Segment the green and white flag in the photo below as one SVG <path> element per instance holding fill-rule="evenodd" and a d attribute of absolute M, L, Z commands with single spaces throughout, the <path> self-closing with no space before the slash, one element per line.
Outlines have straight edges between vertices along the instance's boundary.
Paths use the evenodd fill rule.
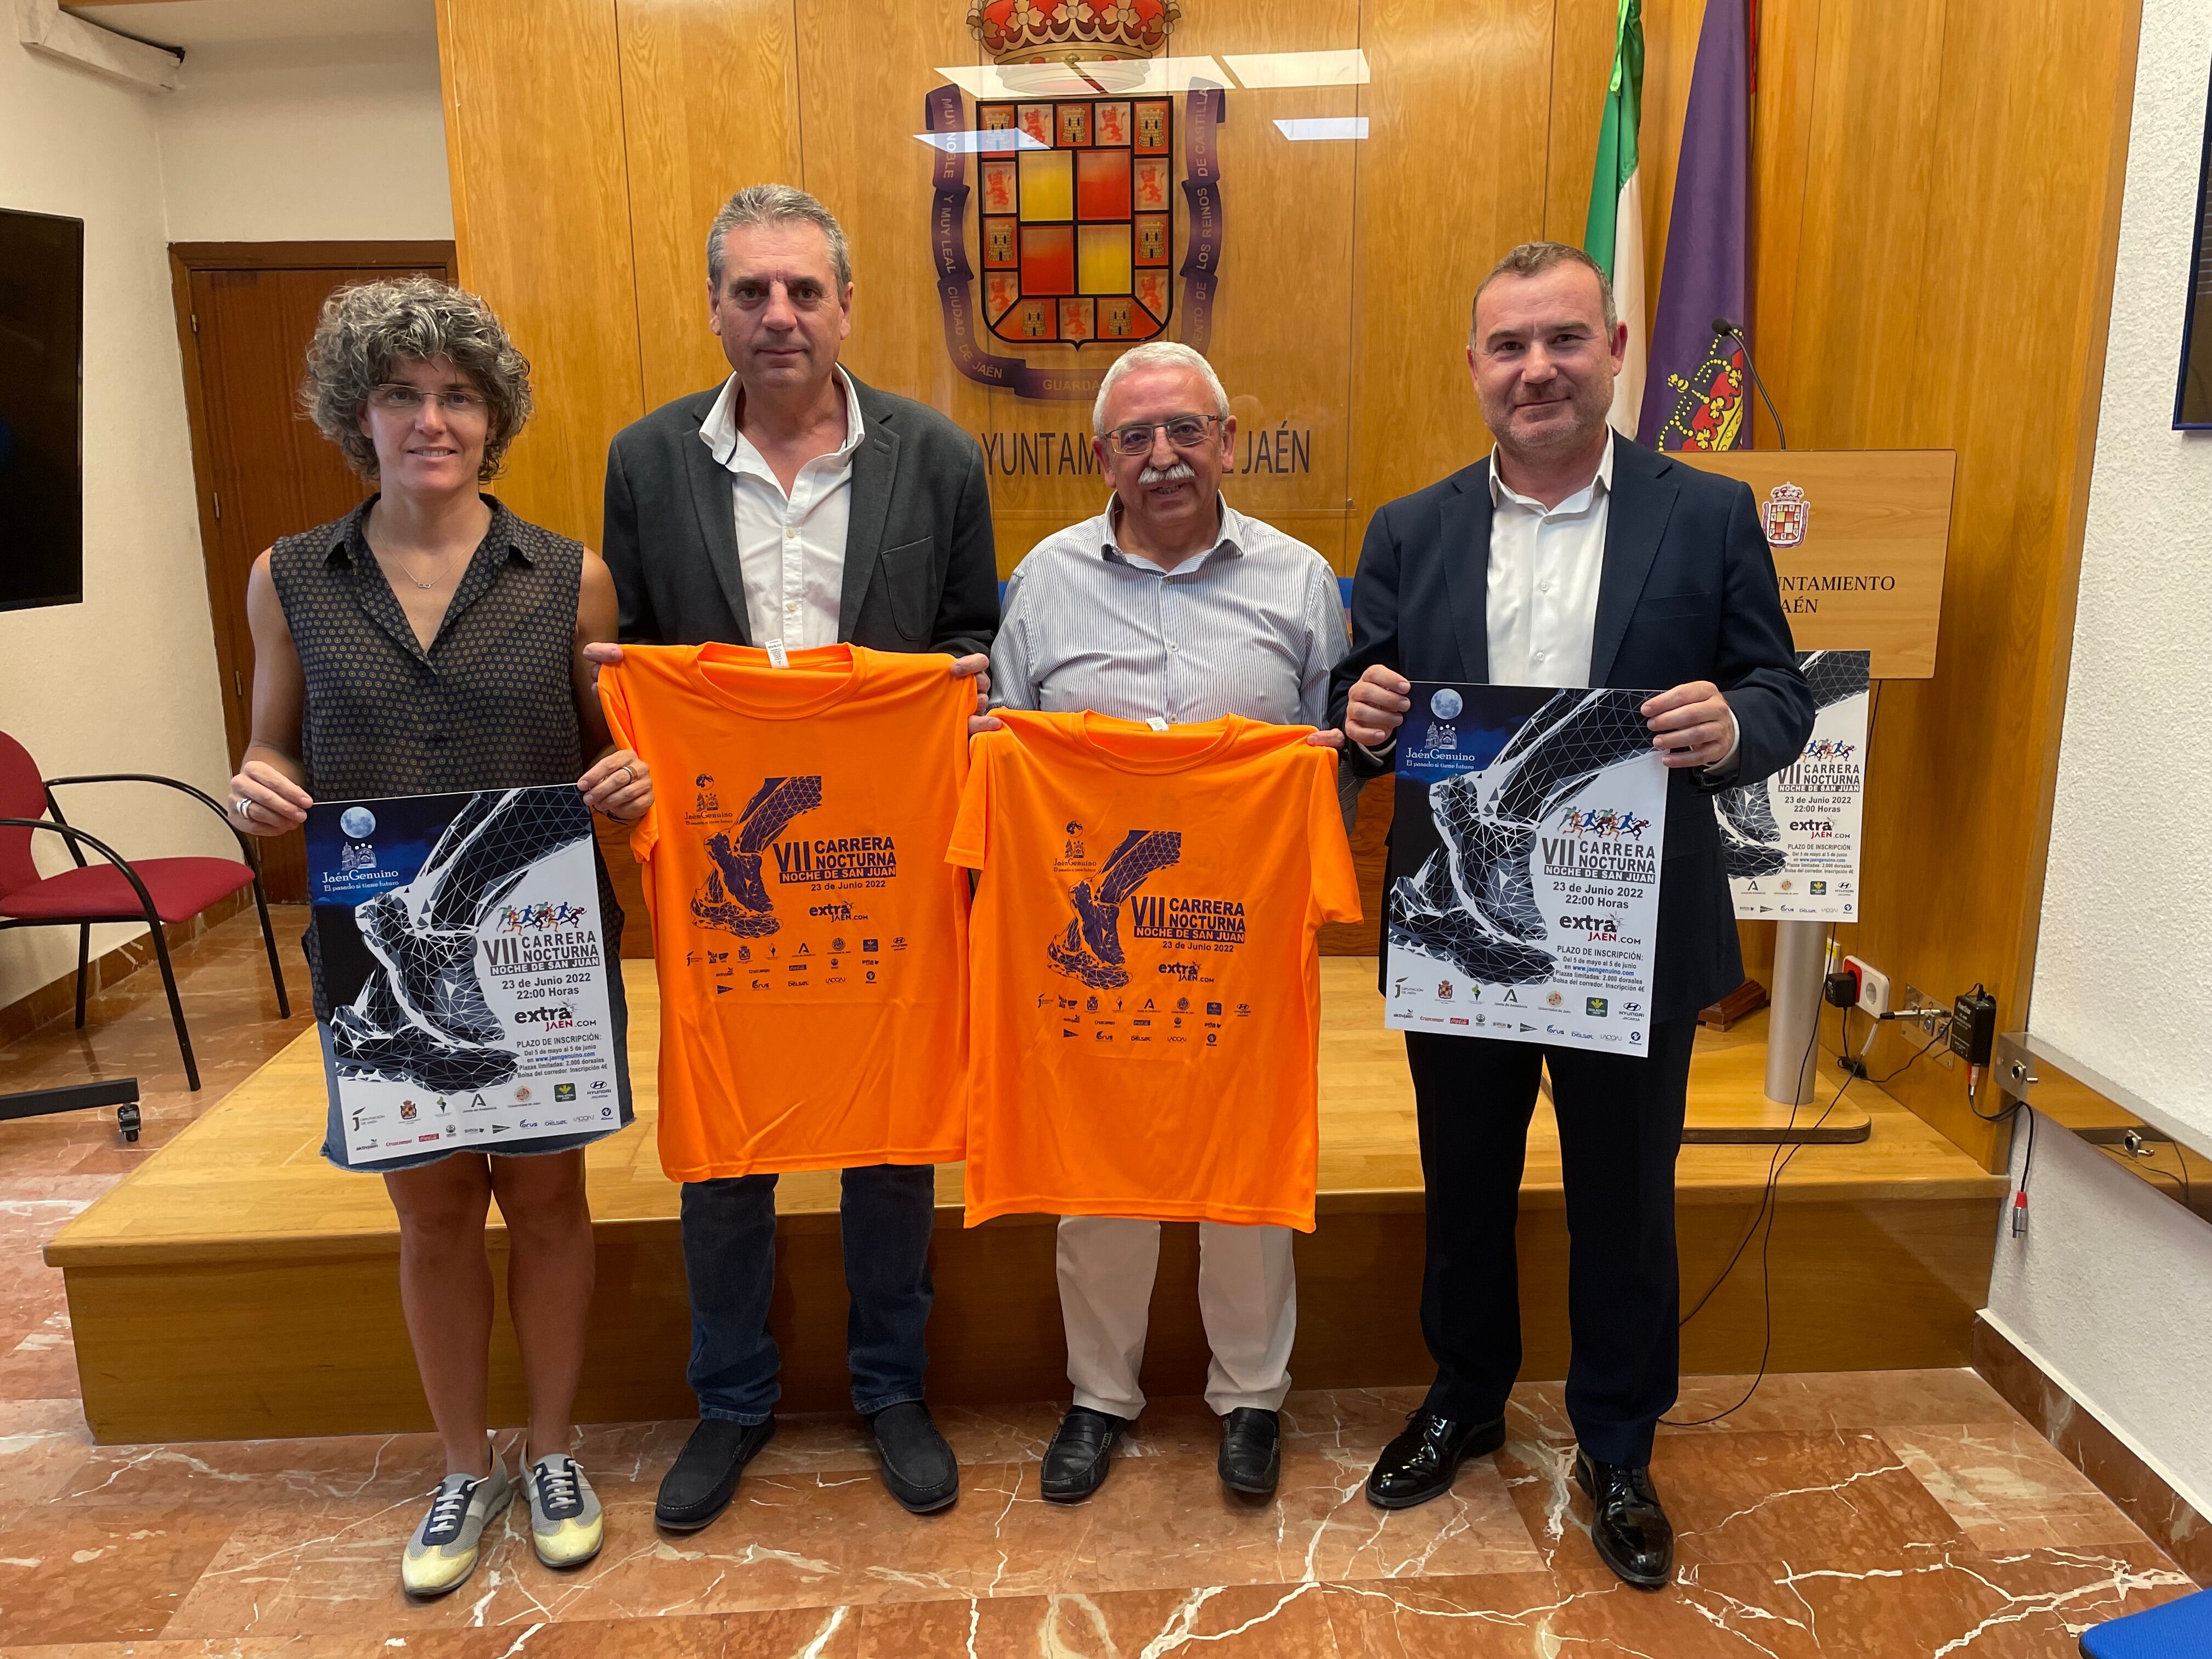
<path fill-rule="evenodd" d="M 1644 46 L 1640 0 L 1619 0 L 1616 48 L 1601 126 L 1585 234 L 1585 250 L 1606 271 L 1613 285 L 1619 319 L 1628 326 L 1626 354 L 1615 388 L 1610 422 L 1617 430 L 1633 440 L 1637 434 L 1646 371 L 1643 228 L 1638 162 L 1638 137 Z"/>

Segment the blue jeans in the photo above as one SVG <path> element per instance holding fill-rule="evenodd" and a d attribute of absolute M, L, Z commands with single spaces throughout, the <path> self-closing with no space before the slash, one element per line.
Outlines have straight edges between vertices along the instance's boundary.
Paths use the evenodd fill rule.
<path fill-rule="evenodd" d="M 775 1174 L 765 1174 L 683 1184 L 681 1231 L 693 1320 L 693 1344 L 687 1376 L 703 1416 L 750 1425 L 766 1420 L 780 1395 L 779 1352 L 768 1325 L 774 1282 Z M 848 1351 L 854 1405 L 863 1416 L 923 1397 L 927 1324 L 933 1295 L 928 1258 L 935 1208 L 933 1165 L 878 1165 L 845 1170 L 841 1181 L 841 1228 L 849 1301 Z"/>

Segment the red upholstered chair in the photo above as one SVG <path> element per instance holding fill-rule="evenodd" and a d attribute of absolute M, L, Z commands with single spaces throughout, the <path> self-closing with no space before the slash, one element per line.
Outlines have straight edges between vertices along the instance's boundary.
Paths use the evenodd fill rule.
<path fill-rule="evenodd" d="M 224 808 L 207 794 L 180 781 L 150 775 L 103 775 L 45 779 L 22 744 L 0 732 L 0 928 L 75 924 L 81 930 L 75 1023 L 82 1029 L 85 1018 L 90 926 L 95 923 L 144 921 L 149 930 L 164 981 L 190 1089 L 201 1086 L 163 931 L 162 923 L 184 921 L 248 885 L 252 888 L 282 1016 L 290 1013 L 260 874 L 258 853 L 251 840 L 229 824 Z M 246 861 L 210 857 L 166 857 L 130 861 L 100 841 L 67 824 L 53 790 L 68 786 L 127 782 L 155 785 L 184 792 L 205 805 L 236 837 Z M 60 836 L 66 842 L 76 867 L 42 878 L 33 858 L 33 836 L 42 833 Z M 88 847 L 106 862 L 88 863 Z"/>

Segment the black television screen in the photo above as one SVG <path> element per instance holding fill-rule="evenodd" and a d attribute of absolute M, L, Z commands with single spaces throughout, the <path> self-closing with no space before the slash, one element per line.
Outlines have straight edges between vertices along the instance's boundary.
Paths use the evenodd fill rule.
<path fill-rule="evenodd" d="M 70 603 L 82 599 L 82 380 L 83 316 L 83 222 L 80 220 L 0 209 L 0 611 Z"/>

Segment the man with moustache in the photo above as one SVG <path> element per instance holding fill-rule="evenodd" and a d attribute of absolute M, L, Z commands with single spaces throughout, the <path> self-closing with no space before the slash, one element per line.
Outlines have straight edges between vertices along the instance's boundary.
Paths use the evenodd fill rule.
<path fill-rule="evenodd" d="M 638 643 L 727 642 L 797 650 L 846 642 L 879 651 L 951 653 L 954 675 L 975 678 L 981 706 L 998 612 L 995 556 L 981 454 L 972 438 L 930 407 L 866 386 L 837 362 L 851 326 L 854 284 L 845 233 L 823 203 L 793 187 L 764 184 L 738 191 L 717 214 L 707 238 L 708 321 L 732 369 L 726 382 L 665 405 L 617 434 L 609 452 L 602 549 L 619 598 L 619 638 Z M 704 1528 L 728 1505 L 744 1468 L 774 1434 L 779 1353 L 767 1325 L 774 1283 L 775 1174 L 684 1183 L 680 1220 L 695 1332 L 688 1373 L 702 1418 L 660 1486 L 654 1518 L 673 1531 Z M 871 1424 L 885 1485 L 900 1504 L 918 1514 L 944 1509 L 957 1498 L 958 1466 L 923 1402 L 935 1172 L 929 1165 L 888 1164 L 842 1171 L 841 1213 L 854 1406 Z M 586 653 L 599 663 L 620 660 L 619 646 L 595 643 Z"/>
<path fill-rule="evenodd" d="M 1179 724 L 1213 720 L 1231 713 L 1272 724 L 1323 724 L 1332 669 L 1348 648 L 1335 574 L 1318 552 L 1229 505 L 1219 486 L 1233 456 L 1237 423 L 1220 382 L 1202 355 L 1182 343 L 1155 342 L 1132 348 L 1106 372 L 1094 404 L 1094 454 L 1115 492 L 1101 514 L 1049 537 L 1027 555 L 1009 581 L 991 670 L 1002 706 Z M 1158 1221 L 1108 1217 L 1062 1217 L 1056 1259 L 1073 1401 L 1044 1456 L 1040 1490 L 1048 1501 L 1087 1499 L 1106 1479 L 1115 1446 L 1145 1406 L 1139 1382 L 1161 1237 Z M 1280 1469 L 1278 1410 L 1291 1385 L 1287 1367 L 1296 1323 L 1291 1230 L 1283 1226 L 1200 1223 L 1199 1300 L 1212 1353 L 1206 1400 L 1224 1422 L 1217 1472 L 1231 1492 L 1257 1497 L 1273 1492 Z M 1312 741 L 1338 748 L 1340 733 L 1326 729 Z"/>
<path fill-rule="evenodd" d="M 1514 1232 L 1526 1138 L 1542 1066 L 1550 1069 L 1571 1237 L 1569 1310 L 1573 1349 L 1565 1399 L 1579 1441 L 1574 1474 L 1594 1507 L 1590 1535 L 1601 1558 L 1630 1584 L 1656 1589 L 1671 1578 L 1673 1534 L 1648 1472 L 1656 1424 L 1678 1395 L 1678 1289 L 1673 1177 L 1698 1010 L 1741 981 L 1737 940 L 1711 794 L 1774 773 L 1800 754 L 1814 718 L 1749 488 L 1653 453 L 1609 431 L 1607 416 L 1627 342 L 1605 276 L 1584 252 L 1558 243 L 1529 243 L 1511 251 L 1477 289 L 1467 361 L 1494 447 L 1490 457 L 1380 509 L 1370 523 L 1354 586 L 1352 652 L 1335 672 L 1331 714 L 1352 740 L 1351 767 L 1365 776 L 1387 769 L 1413 679 L 1551 686 L 1666 687 L 1641 707 L 1669 777 L 1650 1036 L 1643 1056 L 1407 1032 L 1426 1192 L 1427 1245 L 1421 1309 L 1424 1334 L 1439 1370 L 1425 1401 L 1378 1458 L 1365 1490 L 1378 1508 L 1408 1508 L 1448 1492 L 1461 1461 L 1497 1450 L 1521 1354 Z"/>

